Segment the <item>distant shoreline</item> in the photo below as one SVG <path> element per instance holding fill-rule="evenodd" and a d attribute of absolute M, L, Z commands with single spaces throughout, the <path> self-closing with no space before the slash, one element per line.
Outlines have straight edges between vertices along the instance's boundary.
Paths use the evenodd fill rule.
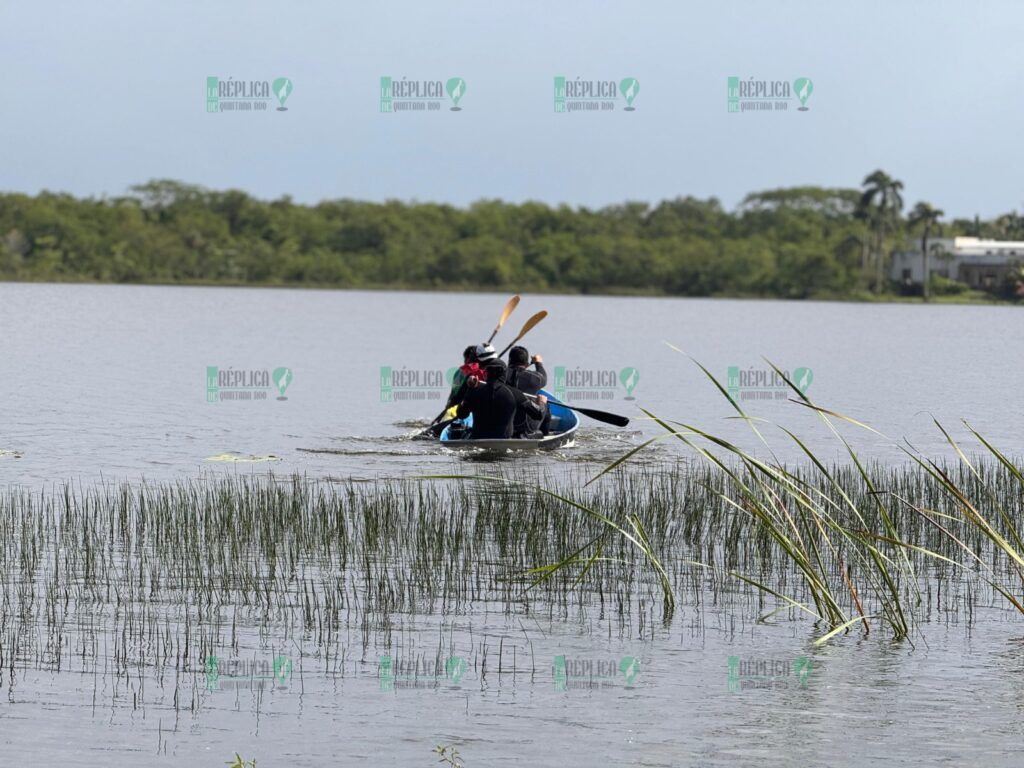
<path fill-rule="evenodd" d="M 862 182 L 864 189 L 800 187 L 752 192 L 734 211 L 726 211 L 718 200 L 681 197 L 652 205 L 629 201 L 595 210 L 487 199 L 463 209 L 441 204 L 337 200 L 302 206 L 286 198 L 266 203 L 238 190 L 216 191 L 166 178 L 131 187 L 126 197 L 96 200 L 46 192 L 33 196 L 0 193 L 0 280 L 31 282 L 462 292 L 530 292 L 535 294 L 805 300 L 852 302 L 924 303 L 909 278 L 923 266 L 906 260 L 919 241 L 960 235 L 1010 243 L 1024 235 L 1024 219 L 1011 212 L 992 221 L 941 220 L 942 212 L 922 201 L 904 217 L 900 182 L 877 170 Z M 967 281 L 933 271 L 928 284 L 934 304 L 1024 304 L 1024 255 Z"/>
<path fill-rule="evenodd" d="M 785 297 L 773 295 L 727 294 L 691 295 L 629 289 L 585 292 L 554 289 L 525 288 L 520 286 L 463 286 L 444 288 L 410 285 L 386 285 L 342 286 L 324 283 L 256 283 L 221 281 L 163 281 L 155 280 L 124 282 L 106 281 L 72 277 L 64 279 L 11 279 L 6 277 L 0 280 L 0 286 L 10 284 L 138 286 L 153 287 L 228 288 L 281 289 L 389 293 L 486 294 L 504 295 L 514 293 L 527 293 L 540 296 L 576 296 L 598 298 L 647 298 L 700 300 L 709 299 L 811 303 L 816 302 L 864 304 L 994 305 L 1020 306 L 1021 302 L 1007 300 L 981 292 L 974 292 L 970 295 L 936 296 L 924 302 L 920 296 L 903 296 L 892 294 L 877 295 L 868 293 L 848 296 L 828 295 L 797 297 Z"/>

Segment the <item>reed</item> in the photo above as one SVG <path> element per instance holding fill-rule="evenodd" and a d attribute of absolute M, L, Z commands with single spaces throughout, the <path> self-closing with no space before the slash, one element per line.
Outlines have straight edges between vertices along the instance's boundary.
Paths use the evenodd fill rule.
<path fill-rule="evenodd" d="M 1019 465 L 970 429 L 977 446 L 963 447 L 951 438 L 952 462 L 908 453 L 905 465 L 881 466 L 862 459 L 847 442 L 849 462 L 828 465 L 789 432 L 808 460 L 792 466 L 763 458 L 697 427 L 650 416 L 666 436 L 699 459 L 694 462 L 629 464 L 638 447 L 594 477 L 501 474 L 480 478 L 446 480 L 383 480 L 373 484 L 316 481 L 301 477 L 209 477 L 164 484 L 63 485 L 40 491 L 9 488 L 0 492 L 0 686 L 14 686 L 25 668 L 94 675 L 109 695 L 142 707 L 152 696 L 168 696 L 176 709 L 202 707 L 204 660 L 211 655 L 236 655 L 270 649 L 313 659 L 324 674 L 347 675 L 380 648 L 425 668 L 453 655 L 462 655 L 481 676 L 516 674 L 533 652 L 472 632 L 477 617 L 505 616 L 511 628 L 525 615 L 536 621 L 577 624 L 582 631 L 636 638 L 678 629 L 676 606 L 686 604 L 692 622 L 710 605 L 740 618 L 812 618 L 821 642 L 854 628 L 905 638 L 936 612 L 974 622 L 974 608 L 1002 600 L 1024 614 L 1023 476 Z M 441 628 L 434 648 L 415 646 L 409 628 L 427 620 Z M 800 406 L 814 409 L 831 432 L 839 421 L 862 424 L 795 396 Z M 760 442 L 766 432 L 741 410 Z"/>

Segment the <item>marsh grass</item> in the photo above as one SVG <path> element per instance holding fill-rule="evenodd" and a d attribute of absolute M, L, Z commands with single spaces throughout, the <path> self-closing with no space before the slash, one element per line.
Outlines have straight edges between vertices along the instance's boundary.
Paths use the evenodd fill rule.
<path fill-rule="evenodd" d="M 425 665 L 454 654 L 470 657 L 476 669 L 521 668 L 530 654 L 521 647 L 513 664 L 495 639 L 476 635 L 471 652 L 461 646 L 476 620 L 491 614 L 578 625 L 591 631 L 637 637 L 662 632 L 672 609 L 664 600 L 665 583 L 692 620 L 707 608 L 768 619 L 810 617 L 824 634 L 853 620 L 867 628 L 882 626 L 898 637 L 901 612 L 909 624 L 935 616 L 971 618 L 974 608 L 1003 598 L 1021 601 L 1021 569 L 1012 544 L 1022 516 L 1019 472 L 1011 462 L 929 463 L 890 467 L 761 466 L 752 458 L 746 463 L 709 462 L 697 467 L 662 466 L 611 472 L 591 483 L 543 478 L 505 482 L 334 484 L 268 477 L 199 480 L 172 484 L 64 487 L 40 493 L 10 489 L 0 495 L 0 682 L 10 686 L 25 666 L 109 677 L 115 695 L 144 696 L 146 675 L 175 692 L 175 706 L 197 708 L 202 698 L 203 658 L 252 652 L 252 641 L 313 656 L 318 670 L 333 674 L 374 656 L 367 649 L 396 646 L 395 655 L 421 654 Z M 405 628 L 429 616 L 468 621 L 460 636 L 443 631 L 435 649 L 412 649 Z M 644 532 L 642 548 L 628 538 L 634 517 Z M 580 506 L 601 511 L 602 518 L 579 511 Z M 662 571 L 652 569 L 649 552 L 657 556 Z M 892 500 L 883 513 L 878 494 Z"/>
<path fill-rule="evenodd" d="M 973 621 L 976 606 L 1006 606 L 1024 614 L 1024 477 L 1018 464 L 966 425 L 977 444 L 964 448 L 938 423 L 952 450 L 952 461 L 923 457 L 908 449 L 903 466 L 881 466 L 861 459 L 837 425 L 878 432 L 864 423 L 820 407 L 793 387 L 795 406 L 814 410 L 850 459 L 839 465 L 821 461 L 800 437 L 780 427 L 807 459 L 791 467 L 777 461 L 765 435 L 771 427 L 733 406 L 765 450 L 755 453 L 690 424 L 645 414 L 698 462 L 632 465 L 630 460 L 658 438 L 633 448 L 594 477 L 521 476 L 513 466 L 484 477 L 451 473 L 428 482 L 414 479 L 338 483 L 269 476 L 206 477 L 176 483 L 62 486 L 38 492 L 9 488 L 0 493 L 0 684 L 12 688 L 26 667 L 93 675 L 95 688 L 138 705 L 147 698 L 147 680 L 172 695 L 174 708 L 199 708 L 203 698 L 203 659 L 270 648 L 315 660 L 318 671 L 332 676 L 374 657 L 371 647 L 428 667 L 452 655 L 466 656 L 480 677 L 538 667 L 530 646 L 506 648 L 505 640 L 474 634 L 473 624 L 498 614 L 513 622 L 575 624 L 584 631 L 640 638 L 670 631 L 679 605 L 694 623 L 708 610 L 765 621 L 809 618 L 821 643 L 853 629 L 912 639 L 917 622 L 935 619 Z M 407 635 L 422 620 L 442 625 L 434 648 L 416 646 Z"/>
<path fill-rule="evenodd" d="M 827 467 L 797 435 L 783 427 L 778 427 L 807 456 L 809 471 L 793 472 L 780 464 L 756 420 L 746 413 L 707 368 L 693 360 L 748 425 L 773 458 L 767 462 L 734 444 L 685 423 L 665 420 L 642 408 L 645 415 L 730 480 L 729 493 L 712 488 L 724 504 L 749 517 L 758 533 L 766 538 L 802 581 L 804 599 L 780 592 L 767 582 L 734 570 L 727 574 L 826 624 L 830 630 L 816 641 L 822 643 L 857 624 L 869 633 L 872 619 L 880 621 L 897 640 L 907 637 L 923 596 L 911 552 L 956 568 L 983 567 L 982 579 L 1023 614 L 1024 604 L 1004 581 L 1009 576 L 1017 587 L 1024 587 L 1024 543 L 1019 532 L 1020 500 L 1024 477 L 1019 467 L 964 421 L 998 470 L 996 475 L 973 462 L 939 422 L 935 422 L 960 461 L 957 481 L 944 466 L 901 445 L 901 449 L 929 482 L 923 505 L 919 494 L 900 493 L 909 474 L 904 470 L 881 484 L 836 426 L 835 419 L 885 437 L 863 422 L 816 405 L 771 361 L 765 360 L 795 393 L 792 402 L 815 411 L 845 450 L 851 463 L 844 470 Z M 942 536 L 939 541 L 915 538 L 894 522 L 894 508 L 900 504 L 918 515 Z M 618 468 L 654 441 L 649 440 L 607 467 L 597 478 Z M 957 561 L 949 551 L 952 544 L 972 562 Z"/>

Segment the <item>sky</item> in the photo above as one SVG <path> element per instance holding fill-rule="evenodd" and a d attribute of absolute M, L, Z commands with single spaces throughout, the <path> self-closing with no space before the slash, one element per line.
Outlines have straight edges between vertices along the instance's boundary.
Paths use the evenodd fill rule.
<path fill-rule="evenodd" d="M 300 203 L 339 198 L 417 200 L 465 205 L 482 198 L 594 207 L 624 202 L 715 196 L 730 210 L 749 192 L 798 185 L 854 187 L 879 167 L 904 182 L 906 205 L 925 199 L 952 216 L 992 216 L 1024 206 L 1024 153 L 1019 150 L 1024 107 L 1020 78 L 1024 33 L 1024 2 L 761 0 L 578 2 L 423 0 L 404 2 L 152 0 L 4 0 L 0 5 L 0 190 L 33 193 L 45 189 L 83 196 L 117 195 L 150 178 L 171 178 L 216 189 L 238 188 L 266 200 L 288 195 Z M 286 111 L 206 112 L 206 80 L 208 76 L 260 81 L 286 77 L 293 82 Z M 383 75 L 411 80 L 465 80 L 461 110 L 381 113 L 378 86 Z M 641 87 L 630 110 L 555 113 L 553 77 L 587 80 L 637 79 Z M 775 82 L 809 78 L 814 86 L 804 112 L 791 100 L 786 111 L 727 111 L 728 77 Z"/>

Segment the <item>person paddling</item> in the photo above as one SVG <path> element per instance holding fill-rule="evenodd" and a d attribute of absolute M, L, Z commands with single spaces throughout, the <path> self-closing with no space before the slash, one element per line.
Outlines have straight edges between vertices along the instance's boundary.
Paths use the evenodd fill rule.
<path fill-rule="evenodd" d="M 464 419 L 472 413 L 473 421 L 471 439 L 510 439 L 513 433 L 513 421 L 518 408 L 522 408 L 529 417 L 540 420 L 544 414 L 543 406 L 548 400 L 541 394 L 535 402 L 520 391 L 512 388 L 505 381 L 507 371 L 504 361 L 492 356 L 483 363 L 487 379 L 483 381 L 476 377 L 467 378 L 467 390 L 457 410 L 457 418 Z"/>
<path fill-rule="evenodd" d="M 547 376 L 541 355 L 535 355 L 531 358 L 527 349 L 522 346 L 514 346 L 509 353 L 509 367 L 505 379 L 510 386 L 528 395 L 536 395 L 547 383 Z M 544 412 L 540 418 L 531 418 L 527 413 L 525 408 L 519 407 L 515 414 L 513 428 L 513 438 L 525 438 L 539 431 L 546 436 L 548 431 L 545 427 L 550 423 L 550 415 L 546 407 L 541 408 Z M 536 371 L 527 370 L 532 363 Z"/>
<path fill-rule="evenodd" d="M 456 371 L 453 377 L 450 393 L 445 408 L 446 410 L 457 404 L 461 400 L 465 390 L 465 382 L 471 376 L 475 376 L 480 379 L 484 379 L 486 375 L 480 365 L 477 356 L 477 349 L 484 345 L 471 345 L 466 347 L 463 353 L 464 363 Z"/>

